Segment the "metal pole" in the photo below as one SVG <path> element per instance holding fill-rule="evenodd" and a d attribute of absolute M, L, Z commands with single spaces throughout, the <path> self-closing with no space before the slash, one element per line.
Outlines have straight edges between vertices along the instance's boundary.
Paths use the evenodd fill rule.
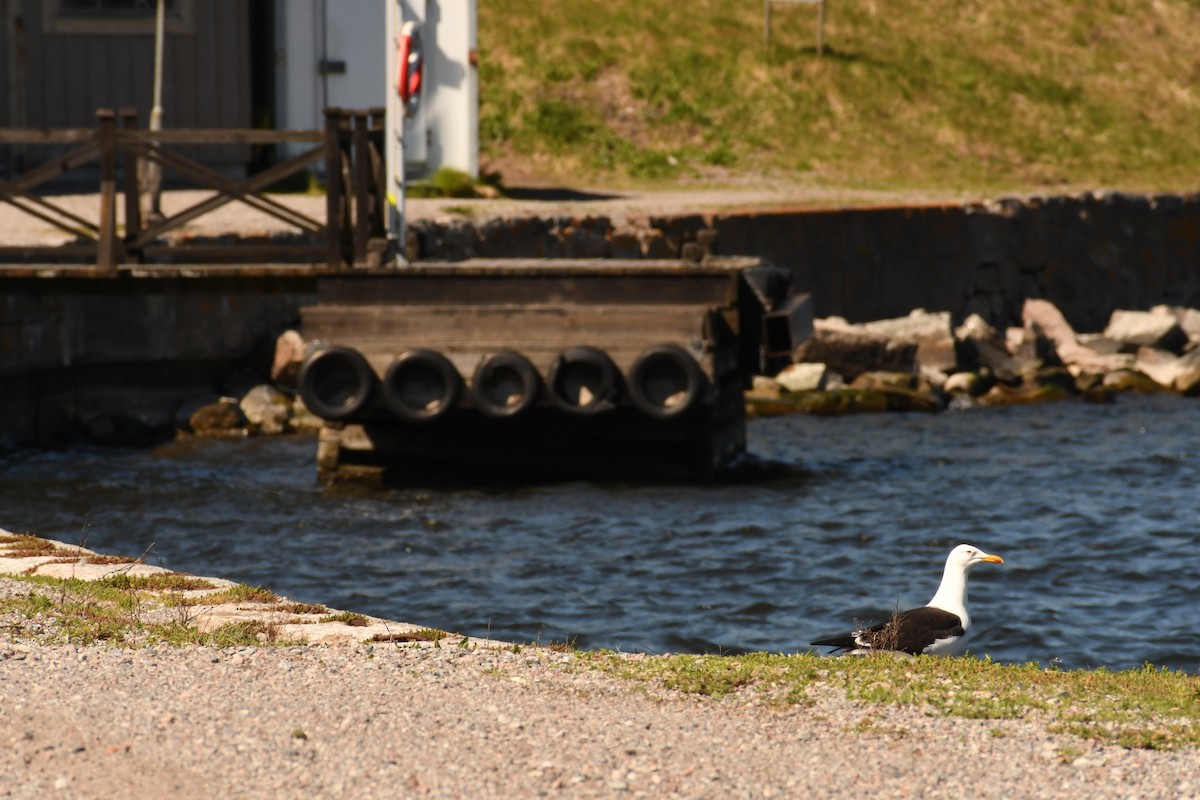
<path fill-rule="evenodd" d="M 152 132 L 161 130 L 163 113 L 162 102 L 163 64 L 165 17 L 165 8 L 166 0 L 157 0 L 156 16 L 153 94 L 153 103 L 149 120 L 149 128 Z M 164 217 L 161 207 L 161 194 L 162 172 L 160 163 L 149 161 L 146 166 L 146 185 L 145 190 L 149 196 L 149 208 L 146 216 L 154 222 L 161 221 Z M 159 142 L 155 141 L 151 143 L 157 147 Z"/>
<path fill-rule="evenodd" d="M 387 177 L 383 193 L 386 204 L 387 236 L 394 244 L 396 257 L 395 262 L 398 266 L 406 265 L 407 235 L 405 220 L 405 196 L 403 139 L 405 111 L 395 83 L 400 67 L 398 56 L 398 44 L 404 22 L 402 0 L 385 0 L 387 7 L 387 61 L 386 122 L 384 131 L 386 171 Z"/>

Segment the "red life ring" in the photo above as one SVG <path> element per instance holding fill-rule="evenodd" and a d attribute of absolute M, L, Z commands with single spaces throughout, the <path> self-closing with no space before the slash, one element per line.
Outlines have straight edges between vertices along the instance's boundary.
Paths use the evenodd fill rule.
<path fill-rule="evenodd" d="M 396 90 L 406 109 L 406 115 L 411 114 L 420 93 L 423 71 L 423 57 L 419 33 L 416 23 L 407 21 L 403 27 L 397 45 L 397 67 Z"/>

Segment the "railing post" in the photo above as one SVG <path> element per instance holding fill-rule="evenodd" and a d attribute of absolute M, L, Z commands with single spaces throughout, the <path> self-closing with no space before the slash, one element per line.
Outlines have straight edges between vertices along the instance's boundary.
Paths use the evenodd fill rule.
<path fill-rule="evenodd" d="M 328 267 L 339 270 L 343 265 L 341 246 L 342 235 L 341 222 L 342 189 L 341 180 L 341 110 L 336 108 L 325 108 L 325 175 L 327 202 L 326 241 Z"/>
<path fill-rule="evenodd" d="M 139 180 L 140 166 L 139 148 L 135 142 L 129 141 L 124 148 L 124 165 L 125 242 L 133 241 L 141 233 L 140 192 Z M 138 128 L 138 113 L 136 108 L 128 107 L 120 109 L 123 130 L 136 135 Z M 126 251 L 131 261 L 141 262 L 140 253 L 130 253 Z"/>
<path fill-rule="evenodd" d="M 367 262 L 368 240 L 370 236 L 369 196 L 369 181 L 368 122 L 367 113 L 359 111 L 354 113 L 353 146 L 354 238 L 353 244 L 354 262 L 355 266 L 362 266 Z"/>
<path fill-rule="evenodd" d="M 395 252 L 389 252 L 390 245 L 387 235 L 387 218 L 388 200 L 386 196 L 387 184 L 385 153 L 386 107 L 374 107 L 368 110 L 370 118 L 368 130 L 368 151 L 371 172 L 369 201 L 371 216 L 370 238 L 367 248 L 367 263 L 369 267 L 378 268 L 386 264 L 394 266 Z"/>
<path fill-rule="evenodd" d="M 101 109 L 97 111 L 98 137 L 100 148 L 99 166 L 100 170 L 100 196 L 99 227 L 97 241 L 96 268 L 102 272 L 113 272 L 116 268 L 116 225 L 115 202 L 116 164 L 115 115 L 112 109 Z"/>
<path fill-rule="evenodd" d="M 374 107 L 368 110 L 370 114 L 369 139 L 370 148 L 372 177 L 372 235 L 386 238 L 387 221 L 386 216 L 387 203 L 386 192 L 386 165 L 384 155 L 384 140 L 386 128 L 386 110 L 382 107 Z"/>

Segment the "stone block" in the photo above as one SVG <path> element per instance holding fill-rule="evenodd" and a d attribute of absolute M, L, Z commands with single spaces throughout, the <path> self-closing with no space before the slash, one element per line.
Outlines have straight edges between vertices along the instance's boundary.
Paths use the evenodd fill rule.
<path fill-rule="evenodd" d="M 1188 337 L 1178 322 L 1174 314 L 1167 312 L 1162 313 L 1138 311 L 1116 310 L 1112 314 L 1103 334 L 1108 338 L 1121 343 L 1125 348 L 1132 351 L 1142 347 L 1151 347 L 1179 354 L 1187 343 Z"/>
<path fill-rule="evenodd" d="M 808 363 L 793 363 L 780 372 L 775 378 L 779 385 L 792 392 L 808 391 L 825 389 L 829 372 L 826 364 L 806 362 Z"/>

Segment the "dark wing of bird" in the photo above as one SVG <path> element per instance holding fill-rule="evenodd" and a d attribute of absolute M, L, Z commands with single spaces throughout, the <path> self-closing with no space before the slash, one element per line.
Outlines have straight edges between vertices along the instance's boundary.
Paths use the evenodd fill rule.
<path fill-rule="evenodd" d="M 812 646 L 830 646 L 835 648 L 834 652 L 847 649 L 859 648 L 898 651 L 917 655 L 938 640 L 964 635 L 961 619 L 956 615 L 938 608 L 926 606 L 895 613 L 885 622 L 853 633 L 836 636 L 812 642 Z"/>

